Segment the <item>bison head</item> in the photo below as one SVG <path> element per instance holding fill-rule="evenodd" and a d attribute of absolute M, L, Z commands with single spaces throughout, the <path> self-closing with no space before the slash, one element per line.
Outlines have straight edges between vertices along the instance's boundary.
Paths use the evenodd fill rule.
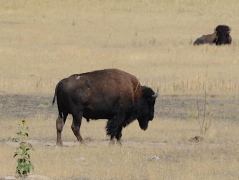
<path fill-rule="evenodd" d="M 215 40 L 216 45 L 229 44 L 231 44 L 231 40 L 230 31 L 231 31 L 229 26 L 225 25 L 218 25 L 215 29 L 215 30 L 217 37 Z"/>
<path fill-rule="evenodd" d="M 151 88 L 144 86 L 142 86 L 142 95 L 140 99 L 138 110 L 138 114 L 137 118 L 139 123 L 140 128 L 144 130 L 146 130 L 148 126 L 148 122 L 152 120 L 153 120 L 154 116 L 154 109 L 155 101 L 158 95 L 158 93 L 155 93 Z"/>

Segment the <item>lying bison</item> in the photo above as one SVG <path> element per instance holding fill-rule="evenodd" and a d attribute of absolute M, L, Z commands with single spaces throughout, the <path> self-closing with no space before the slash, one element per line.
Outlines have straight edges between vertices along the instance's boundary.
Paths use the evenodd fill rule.
<path fill-rule="evenodd" d="M 119 143 L 122 135 L 122 129 L 136 119 L 137 119 L 141 129 L 146 130 L 148 126 L 148 122 L 154 119 L 154 106 L 157 95 L 150 87 L 142 86 L 136 77 L 126 72 L 116 69 L 106 69 L 85 73 L 72 75 L 69 77 L 62 80 L 56 85 L 54 98 L 53 99 L 53 105 L 57 97 L 57 102 L 59 115 L 56 121 L 57 139 L 57 145 L 62 145 L 61 134 L 68 114 L 73 115 L 73 120 L 71 128 L 78 141 L 83 141 L 83 140 L 80 134 L 80 129 L 82 117 L 89 119 L 108 119 L 106 127 L 107 135 L 111 137 L 111 142 L 114 142 L 115 137 Z"/>
<path fill-rule="evenodd" d="M 214 33 L 206 35 L 204 35 L 196 39 L 193 44 L 195 45 L 208 44 L 213 44 L 220 45 L 227 44 L 231 44 L 232 39 L 230 35 L 230 27 L 226 25 L 218 25 L 215 29 Z"/>

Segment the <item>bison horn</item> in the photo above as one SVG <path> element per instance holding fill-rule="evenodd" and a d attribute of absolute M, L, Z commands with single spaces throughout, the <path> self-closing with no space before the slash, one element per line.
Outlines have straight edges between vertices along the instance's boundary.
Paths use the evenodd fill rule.
<path fill-rule="evenodd" d="M 152 95 L 153 98 L 157 98 L 158 94 L 158 87 L 156 93 Z"/>

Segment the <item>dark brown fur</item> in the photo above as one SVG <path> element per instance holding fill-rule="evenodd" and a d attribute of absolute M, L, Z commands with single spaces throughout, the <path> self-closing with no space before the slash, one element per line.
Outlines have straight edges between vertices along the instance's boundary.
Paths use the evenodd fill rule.
<path fill-rule="evenodd" d="M 56 125 L 57 129 L 57 144 L 62 144 L 61 136 L 61 132 L 68 114 L 72 114 L 73 118 L 72 129 L 75 135 L 80 142 L 82 138 L 79 131 L 80 131 L 81 120 L 83 116 L 87 119 L 108 119 L 106 129 L 112 140 L 115 138 L 120 142 L 122 128 L 126 126 L 137 118 L 141 129 L 147 130 L 148 125 L 148 121 L 152 120 L 154 115 L 154 105 L 156 97 L 154 97 L 155 93 L 152 89 L 141 85 L 136 77 L 126 72 L 116 69 L 108 69 L 73 75 L 60 81 L 57 85 L 55 91 L 55 95 L 53 99 L 53 104 L 56 96 L 59 114 Z"/>
<path fill-rule="evenodd" d="M 225 44 L 231 44 L 232 39 L 230 35 L 230 27 L 226 25 L 218 25 L 215 29 L 214 33 L 206 35 L 204 35 L 196 39 L 193 44 L 195 45 L 208 44 L 222 45 Z"/>

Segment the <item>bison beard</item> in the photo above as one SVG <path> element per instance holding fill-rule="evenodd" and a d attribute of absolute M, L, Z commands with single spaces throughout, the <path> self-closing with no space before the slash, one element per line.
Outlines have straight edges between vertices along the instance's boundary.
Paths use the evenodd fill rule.
<path fill-rule="evenodd" d="M 220 45 L 227 44 L 231 44 L 232 39 L 230 35 L 230 31 L 231 31 L 229 26 L 225 25 L 218 25 L 215 29 L 214 33 L 206 35 L 204 35 L 196 39 L 193 44 L 195 45 L 208 44 L 213 44 Z"/>
<path fill-rule="evenodd" d="M 120 70 L 114 69 L 107 69 L 80 74 L 76 74 L 62 80 L 56 85 L 54 98 L 53 99 L 53 103 L 55 102 L 55 98 L 57 98 L 57 102 L 59 115 L 56 121 L 57 137 L 57 144 L 62 146 L 62 141 L 61 134 L 68 114 L 73 115 L 73 120 L 71 128 L 78 141 L 82 141 L 83 140 L 80 133 L 81 119 L 83 117 L 87 119 L 108 119 L 106 127 L 106 131 L 112 141 L 114 141 L 114 137 L 119 143 L 122 135 L 122 129 L 136 119 L 138 119 L 139 125 L 141 129 L 146 130 L 148 126 L 148 122 L 152 120 L 154 116 L 154 106 L 157 95 L 151 88 L 145 86 L 141 86 L 140 83 L 135 76 Z"/>

